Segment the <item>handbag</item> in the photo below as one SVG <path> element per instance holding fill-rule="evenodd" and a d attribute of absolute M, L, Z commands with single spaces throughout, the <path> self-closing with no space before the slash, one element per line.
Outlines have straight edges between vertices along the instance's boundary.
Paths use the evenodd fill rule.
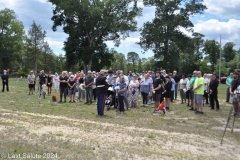
<path fill-rule="evenodd" d="M 78 92 L 78 89 L 76 85 L 74 88 L 74 92 Z"/>
<path fill-rule="evenodd" d="M 134 95 L 136 91 L 135 90 L 134 88 L 132 91 L 133 96 Z"/>

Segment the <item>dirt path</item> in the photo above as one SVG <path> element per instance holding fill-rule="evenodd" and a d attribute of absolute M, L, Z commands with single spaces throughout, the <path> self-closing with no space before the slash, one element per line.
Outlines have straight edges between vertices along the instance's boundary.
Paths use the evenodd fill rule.
<path fill-rule="evenodd" d="M 188 134 L 182 134 L 174 132 L 169 133 L 168 131 L 143 128 L 137 128 L 133 126 L 125 126 L 108 123 L 101 123 L 97 121 L 73 119 L 68 117 L 48 115 L 14 111 L 4 109 L 0 109 L 0 123 L 11 124 L 6 126 L 0 124 L 0 132 L 8 134 L 7 131 L 16 128 L 23 127 L 25 131 L 17 135 L 26 140 L 32 139 L 27 143 L 38 143 L 44 136 L 46 137 L 50 136 L 55 138 L 53 145 L 56 143 L 55 150 L 60 154 L 59 159 L 72 159 L 71 152 L 76 155 L 79 154 L 87 159 L 95 158 L 96 159 L 175 159 L 240 159 L 240 145 L 229 141 L 222 146 L 221 147 L 219 139 L 212 139 L 198 135 Z M 78 151 L 74 149 L 70 149 L 66 146 L 57 146 L 58 142 L 62 144 L 66 142 L 70 143 L 70 145 L 80 147 Z M 44 147 L 50 147 L 45 144 L 40 144 Z M 78 153 L 79 150 L 84 150 L 84 153 L 80 152 Z M 235 153 L 239 153 L 238 154 L 234 156 Z"/>

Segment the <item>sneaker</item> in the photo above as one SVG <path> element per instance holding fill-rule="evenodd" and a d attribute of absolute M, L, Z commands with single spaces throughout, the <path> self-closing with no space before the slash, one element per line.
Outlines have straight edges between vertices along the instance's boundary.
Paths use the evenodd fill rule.
<path fill-rule="evenodd" d="M 194 108 L 192 107 L 188 110 L 193 111 L 194 111 Z"/>
<path fill-rule="evenodd" d="M 163 113 L 165 116 L 166 111 L 165 107 L 164 109 L 163 107 Z"/>
<path fill-rule="evenodd" d="M 75 103 L 75 100 L 71 101 L 74 103 Z"/>
<path fill-rule="evenodd" d="M 73 102 L 71 101 L 70 99 L 69 103 Z"/>
<path fill-rule="evenodd" d="M 89 104 L 89 102 L 85 102 L 84 104 Z"/>
<path fill-rule="evenodd" d="M 195 114 L 200 114 L 200 112 L 199 111 L 195 111 Z"/>
<path fill-rule="evenodd" d="M 62 103 L 62 101 L 59 101 L 59 103 Z"/>
<path fill-rule="evenodd" d="M 199 114 L 204 114 L 204 112 L 199 112 Z"/>

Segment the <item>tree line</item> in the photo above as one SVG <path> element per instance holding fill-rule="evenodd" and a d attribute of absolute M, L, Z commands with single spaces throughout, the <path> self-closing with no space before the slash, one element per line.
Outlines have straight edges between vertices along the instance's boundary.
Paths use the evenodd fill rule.
<path fill-rule="evenodd" d="M 180 73 L 190 73 L 194 70 L 200 70 L 205 73 L 214 72 L 218 73 L 218 69 L 221 59 L 221 75 L 226 75 L 230 72 L 240 67 L 239 62 L 240 50 L 234 50 L 235 43 L 231 42 L 226 43 L 222 48 L 216 40 L 204 40 L 204 35 L 193 31 L 194 24 L 190 21 L 190 17 L 203 13 L 207 6 L 203 5 L 203 0 L 143 0 L 144 6 L 154 6 L 155 10 L 155 17 L 144 23 L 141 28 L 137 28 L 137 18 L 142 16 L 142 8 L 138 7 L 138 0 L 83 0 L 79 1 L 73 0 L 48 0 L 53 6 L 53 15 L 51 19 L 53 22 L 52 30 L 56 31 L 58 27 L 62 27 L 64 32 L 69 36 L 64 43 L 64 47 L 65 55 L 55 55 L 45 40 L 46 32 L 39 26 L 34 21 L 26 36 L 23 29 L 23 24 L 17 20 L 14 11 L 7 9 L 1 11 L 0 18 L 1 31 L 0 48 L 0 69 L 8 67 L 20 74 L 27 73 L 29 69 L 34 69 L 35 73 L 40 68 L 46 70 L 49 68 L 53 71 L 59 72 L 63 70 L 69 70 L 73 71 L 84 70 L 93 70 L 97 71 L 102 68 L 116 70 L 120 69 L 126 72 L 130 70 L 137 72 L 148 70 L 154 70 L 161 68 L 171 72 L 175 69 Z M 106 41 L 113 41 L 115 46 L 119 46 L 122 40 L 126 39 L 130 32 L 140 31 L 140 38 L 137 44 L 145 51 L 151 50 L 154 54 L 154 57 L 143 58 L 139 58 L 139 53 L 131 52 L 127 53 L 127 58 L 123 53 L 119 53 L 113 49 L 109 49 L 106 44 Z M 187 36 L 183 30 L 192 34 Z"/>
<path fill-rule="evenodd" d="M 47 35 L 46 31 L 42 29 L 41 25 L 37 25 L 34 20 L 31 26 L 27 33 L 25 33 L 24 26 L 22 22 L 17 19 L 17 14 L 12 10 L 7 8 L 0 11 L 0 70 L 6 69 L 10 69 L 10 73 L 14 75 L 27 75 L 32 69 L 36 75 L 39 70 L 43 69 L 50 72 L 49 68 L 54 72 L 58 72 L 62 71 L 65 66 L 65 59 L 64 55 L 58 55 L 54 54 L 48 43 L 45 39 Z"/>

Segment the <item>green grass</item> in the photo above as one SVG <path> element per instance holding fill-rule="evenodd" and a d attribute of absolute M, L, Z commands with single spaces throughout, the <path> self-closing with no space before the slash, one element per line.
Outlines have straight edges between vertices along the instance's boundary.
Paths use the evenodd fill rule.
<path fill-rule="evenodd" d="M 186 104 L 179 104 L 180 100 L 174 101 L 171 105 L 172 112 L 167 112 L 165 116 L 161 114 L 153 114 L 153 110 L 151 106 L 147 107 L 139 107 L 135 109 L 131 109 L 123 115 L 116 114 L 115 110 L 105 110 L 106 118 L 101 118 L 97 117 L 95 102 L 91 105 L 84 105 L 83 102 L 79 103 L 68 103 L 54 104 L 51 99 L 51 96 L 46 96 L 46 100 L 42 98 L 41 103 L 38 102 L 38 95 L 36 91 L 33 95 L 28 95 L 27 80 L 17 81 L 14 79 L 10 79 L 10 92 L 0 93 L 0 119 L 0 140 L 3 145 L 0 145 L 0 152 L 15 154 L 20 153 L 29 153 L 40 154 L 48 152 L 53 153 L 58 153 L 59 159 L 107 159 L 137 159 L 159 159 L 160 154 L 163 158 L 170 159 L 231 159 L 232 157 L 224 156 L 220 153 L 209 157 L 189 152 L 187 147 L 199 147 L 207 149 L 199 152 L 205 153 L 208 148 L 218 149 L 220 141 L 223 131 L 213 128 L 224 128 L 231 105 L 225 102 L 226 85 L 220 84 L 218 91 L 221 111 L 212 111 L 207 105 L 204 108 L 205 115 L 196 115 L 187 109 Z M 240 136 L 238 131 L 232 135 L 227 131 L 224 143 L 229 143 L 228 148 L 225 152 L 233 151 L 232 146 L 240 145 Z M 235 129 L 240 129 L 240 123 L 236 118 Z M 53 90 L 53 94 L 59 98 L 59 93 Z M 194 135 L 194 138 L 189 138 L 183 135 Z M 213 140 L 214 144 L 204 140 Z M 164 150 L 158 149 L 164 145 Z"/>

